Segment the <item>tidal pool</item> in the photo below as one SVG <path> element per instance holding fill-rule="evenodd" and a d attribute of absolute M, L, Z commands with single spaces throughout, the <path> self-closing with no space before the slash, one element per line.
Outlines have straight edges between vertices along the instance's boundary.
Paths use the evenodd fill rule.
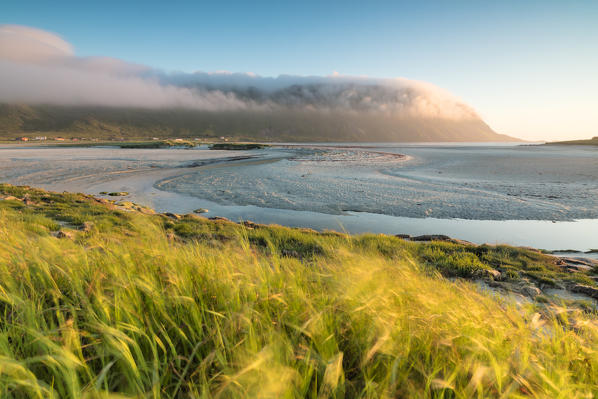
<path fill-rule="evenodd" d="M 185 213 L 201 207 L 209 209 L 207 216 L 222 216 L 230 219 L 360 233 L 367 232 L 393 234 L 443 234 L 477 243 L 505 243 L 553 250 L 560 249 L 587 250 L 598 247 L 598 150 L 588 147 L 566 147 L 454 144 L 450 145 L 374 144 L 335 144 L 291 145 L 283 144 L 263 150 L 247 151 L 213 151 L 205 149 L 156 149 L 4 147 L 0 149 L 0 181 L 36 186 L 57 191 L 76 191 L 97 195 L 102 191 L 126 191 L 130 194 L 126 199 L 164 211 Z"/>

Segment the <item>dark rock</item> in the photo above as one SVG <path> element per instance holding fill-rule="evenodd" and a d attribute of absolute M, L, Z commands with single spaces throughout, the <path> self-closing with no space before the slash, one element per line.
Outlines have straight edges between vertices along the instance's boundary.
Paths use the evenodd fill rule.
<path fill-rule="evenodd" d="M 258 228 L 260 227 L 260 225 L 254 222 L 250 221 L 245 221 L 241 223 L 243 224 L 243 225 L 251 229 Z"/>
<path fill-rule="evenodd" d="M 563 261 L 569 264 L 576 265 L 581 265 L 590 267 L 594 265 L 592 261 L 588 259 L 578 258 L 571 258 L 567 257 L 569 258 L 562 258 Z"/>
<path fill-rule="evenodd" d="M 541 294 L 541 290 L 538 288 L 532 285 L 526 285 L 528 286 L 523 286 L 521 289 L 521 293 L 522 293 L 527 296 L 534 298 L 539 295 Z"/>
<path fill-rule="evenodd" d="M 598 288 L 579 284 L 574 286 L 570 289 L 572 292 L 585 294 L 586 295 L 590 297 L 598 300 Z"/>
<path fill-rule="evenodd" d="M 419 236 L 411 237 L 412 242 L 413 241 L 420 241 L 424 242 L 433 241 L 438 241 L 451 242 L 455 241 L 450 237 L 445 235 L 421 235 Z"/>
<path fill-rule="evenodd" d="M 93 228 L 95 223 L 86 221 L 86 223 L 85 221 L 81 227 L 81 230 L 85 232 L 90 232 Z"/>
<path fill-rule="evenodd" d="M 501 278 L 501 272 L 497 270 L 493 269 L 486 269 L 485 271 L 487 275 L 493 279 L 498 280 Z"/>
<path fill-rule="evenodd" d="M 193 212 L 198 214 L 205 213 L 209 212 L 209 210 L 204 208 L 197 208 L 199 209 L 195 209 Z"/>
<path fill-rule="evenodd" d="M 564 271 L 573 273 L 574 272 L 583 272 L 591 270 L 595 265 L 591 260 L 587 260 L 578 258 L 560 258 L 555 262 L 556 266 L 561 267 Z"/>
<path fill-rule="evenodd" d="M 406 234 L 395 234 L 395 237 L 403 239 L 410 239 L 411 237 L 410 235 Z"/>
<path fill-rule="evenodd" d="M 210 217 L 209 220 L 216 221 L 231 221 L 228 218 L 217 216 L 213 217 Z"/>
<path fill-rule="evenodd" d="M 445 235 L 435 234 L 431 235 L 422 235 L 409 238 L 412 241 L 421 242 L 425 242 L 438 241 L 451 243 L 465 245 L 476 246 L 478 245 L 465 240 L 455 239 Z"/>
<path fill-rule="evenodd" d="M 173 213 L 167 212 L 163 214 L 170 218 L 177 220 L 181 219 L 181 215 L 180 215 Z"/>
<path fill-rule="evenodd" d="M 73 232 L 65 231 L 61 230 L 56 233 L 56 237 L 60 239 L 73 239 L 74 237 L 74 236 Z"/>

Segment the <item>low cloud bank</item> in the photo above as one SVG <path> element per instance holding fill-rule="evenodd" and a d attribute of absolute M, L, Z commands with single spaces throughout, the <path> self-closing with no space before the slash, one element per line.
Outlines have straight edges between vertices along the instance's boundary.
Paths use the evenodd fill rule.
<path fill-rule="evenodd" d="M 56 65 L 25 64 L 0 61 L 0 102 L 11 103 L 68 105 L 91 105 L 121 107 L 162 108 L 186 108 L 210 111 L 244 109 L 249 104 L 237 98 L 234 94 L 221 91 L 205 91 L 162 84 L 154 79 L 99 72 L 92 69 L 67 67 Z"/>
<path fill-rule="evenodd" d="M 78 57 L 69 43 L 53 33 L 23 26 L 1 25 L 0 33 L 0 102 L 15 103 L 157 108 L 184 108 L 208 111 L 302 109 L 301 110 L 381 113 L 399 118 L 440 118 L 457 120 L 478 118 L 474 110 L 447 92 L 431 84 L 402 78 L 392 79 L 381 79 L 336 75 L 321 77 L 304 77 L 284 75 L 274 78 L 242 73 L 178 73 L 170 74 L 147 67 L 107 57 Z"/>

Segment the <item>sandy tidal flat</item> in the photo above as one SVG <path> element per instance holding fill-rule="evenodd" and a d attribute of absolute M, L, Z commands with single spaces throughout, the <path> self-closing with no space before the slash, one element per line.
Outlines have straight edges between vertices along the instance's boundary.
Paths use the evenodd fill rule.
<path fill-rule="evenodd" d="M 360 149 L 287 149 L 287 156 L 275 163 L 241 165 L 197 171 L 157 182 L 156 187 L 162 190 L 176 192 L 227 205 L 244 205 L 335 214 L 351 211 L 420 218 L 424 217 L 487 220 L 565 220 L 598 218 L 598 152 L 537 147 L 387 147 Z M 392 156 L 406 153 L 406 158 Z"/>
<path fill-rule="evenodd" d="M 468 145 L 374 145 L 278 146 L 262 150 L 242 151 L 215 151 L 203 149 L 40 148 L 0 147 L 0 181 L 16 184 L 36 186 L 57 191 L 78 191 L 97 195 L 103 191 L 125 191 L 131 194 L 124 198 L 162 211 L 190 212 L 199 207 L 211 210 L 207 215 L 323 229 L 419 234 L 442 233 L 477 242 L 502 242 L 556 249 L 576 248 L 585 249 L 598 247 L 598 218 L 598 152 L 592 148 Z"/>

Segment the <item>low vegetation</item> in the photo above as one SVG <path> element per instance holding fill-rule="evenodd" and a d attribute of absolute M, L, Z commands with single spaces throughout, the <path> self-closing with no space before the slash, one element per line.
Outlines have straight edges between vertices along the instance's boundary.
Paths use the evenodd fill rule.
<path fill-rule="evenodd" d="M 133 148 L 137 148 L 141 149 L 146 148 L 158 148 L 179 147 L 190 148 L 194 147 L 198 144 L 192 141 L 180 139 L 171 139 L 167 140 L 157 140 L 146 142 L 130 142 L 124 143 L 117 145 L 121 148 L 125 148 L 129 149 Z"/>
<path fill-rule="evenodd" d="M 115 197 L 126 196 L 130 194 L 127 192 L 106 192 L 104 191 L 99 193 L 101 195 L 105 195 Z"/>
<path fill-rule="evenodd" d="M 84 140 L 80 141 L 58 142 L 52 141 L 43 144 L 50 146 L 71 147 L 101 147 L 105 146 L 116 147 L 126 149 L 152 149 L 178 147 L 189 148 L 195 147 L 197 143 L 189 140 L 179 139 L 167 139 L 163 140 L 141 141 L 124 141 L 120 140 L 108 141 L 96 141 Z"/>
<path fill-rule="evenodd" d="M 483 397 L 588 398 L 598 396 L 598 323 L 594 312 L 548 300 L 519 303 L 481 291 L 470 279 L 548 281 L 557 284 L 572 273 L 561 272 L 553 257 L 527 249 L 437 242 L 417 243 L 386 235 L 352 235 L 206 219 L 195 215 L 155 214 L 147 208 L 76 194 L 61 194 L 0 184 L 0 311 L 0 398 L 136 398 L 333 397 L 338 398 L 417 397 L 454 398 Z M 574 274 L 592 284 L 594 271 Z"/>
<path fill-rule="evenodd" d="M 262 149 L 270 146 L 265 144 L 251 143 L 217 143 L 211 145 L 209 149 L 216 150 L 245 150 Z"/>
<path fill-rule="evenodd" d="M 587 145 L 598 146 L 598 136 L 597 136 L 590 139 L 582 140 L 577 140 L 563 141 L 545 143 L 548 145 Z"/>

